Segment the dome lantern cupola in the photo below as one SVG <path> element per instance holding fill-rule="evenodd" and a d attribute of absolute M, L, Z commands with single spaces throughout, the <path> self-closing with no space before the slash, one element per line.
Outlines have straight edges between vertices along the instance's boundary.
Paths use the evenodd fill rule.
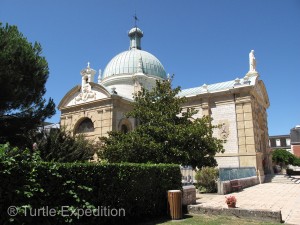
<path fill-rule="evenodd" d="M 129 32 L 128 35 L 130 39 L 130 49 L 136 48 L 137 49 L 141 50 L 141 39 L 143 36 L 143 32 L 137 27 L 132 28 Z"/>
<path fill-rule="evenodd" d="M 130 46 L 129 50 L 120 53 L 111 59 L 105 68 L 103 74 L 101 83 L 105 86 L 110 85 L 108 81 L 117 77 L 121 78 L 125 76 L 133 76 L 135 73 L 140 72 L 144 74 L 149 77 L 153 77 L 157 79 L 167 79 L 165 70 L 163 66 L 159 60 L 155 56 L 148 52 L 141 49 L 141 38 L 143 37 L 143 33 L 141 29 L 136 26 L 131 28 L 128 34 L 130 41 Z"/>
<path fill-rule="evenodd" d="M 141 38 L 143 37 L 143 33 L 141 29 L 135 26 L 128 33 L 130 40 L 130 46 L 129 50 L 120 53 L 113 57 L 107 65 L 104 70 L 101 82 L 102 85 L 107 88 L 116 88 L 118 94 L 127 97 L 125 98 L 133 99 L 133 94 L 136 93 L 136 87 L 140 85 L 150 90 L 156 85 L 156 80 L 162 80 L 167 79 L 165 70 L 163 66 L 159 60 L 155 56 L 148 52 L 141 49 Z M 138 81 L 139 85 L 136 85 Z"/>

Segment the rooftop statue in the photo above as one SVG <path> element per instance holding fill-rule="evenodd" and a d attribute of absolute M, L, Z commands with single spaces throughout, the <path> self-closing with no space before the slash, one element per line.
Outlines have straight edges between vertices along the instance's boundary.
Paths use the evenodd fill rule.
<path fill-rule="evenodd" d="M 254 50 L 250 50 L 252 51 L 249 53 L 249 63 L 250 65 L 249 72 L 256 72 L 256 60 L 254 54 Z"/>

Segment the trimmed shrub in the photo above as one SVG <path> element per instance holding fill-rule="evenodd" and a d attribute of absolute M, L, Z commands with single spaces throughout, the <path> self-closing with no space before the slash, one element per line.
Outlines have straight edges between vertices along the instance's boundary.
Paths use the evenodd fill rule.
<path fill-rule="evenodd" d="M 197 182 L 198 188 L 199 190 L 204 192 L 213 193 L 217 192 L 217 185 L 216 181 L 218 178 L 218 171 L 216 168 L 210 167 L 204 167 L 196 173 L 195 178 Z"/>
<path fill-rule="evenodd" d="M 66 163 L 42 162 L 38 160 L 19 160 L 20 154 L 16 157 L 7 156 L 4 152 L 12 149 L 7 149 L 1 153 L 1 145 L 0 152 L 1 157 L 0 166 L 0 214 L 1 212 L 0 224 L 9 224 L 9 219 L 15 224 L 62 224 L 66 223 L 75 224 L 133 224 L 134 221 L 140 221 L 146 218 L 152 218 L 166 214 L 167 210 L 167 190 L 174 189 L 181 189 L 181 175 L 179 165 L 156 164 L 105 164 L 83 163 Z M 42 207 L 47 207 L 56 211 L 56 216 L 30 216 L 29 212 L 36 212 L 33 210 L 42 209 Z M 79 216 L 78 209 L 87 210 L 91 212 L 99 212 L 103 216 Z M 15 217 L 9 217 L 6 209 L 10 206 L 16 206 L 20 213 Z M 107 216 L 108 212 L 114 209 L 119 210 L 122 216 Z"/>

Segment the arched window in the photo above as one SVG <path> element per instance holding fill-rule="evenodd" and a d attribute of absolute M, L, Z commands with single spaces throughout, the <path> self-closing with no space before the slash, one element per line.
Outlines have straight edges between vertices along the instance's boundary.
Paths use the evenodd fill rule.
<path fill-rule="evenodd" d="M 86 118 L 78 125 L 78 126 L 75 133 L 82 133 L 93 132 L 94 130 L 94 125 L 92 121 L 90 120 L 92 119 Z"/>
<path fill-rule="evenodd" d="M 125 134 L 131 131 L 132 130 L 132 126 L 130 120 L 126 118 L 122 118 L 124 119 L 121 119 L 118 126 L 118 130 Z"/>

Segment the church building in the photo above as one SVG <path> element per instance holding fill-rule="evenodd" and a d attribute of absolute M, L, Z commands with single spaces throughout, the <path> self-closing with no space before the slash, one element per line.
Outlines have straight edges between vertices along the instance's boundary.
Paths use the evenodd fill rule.
<path fill-rule="evenodd" d="M 96 140 L 100 137 L 107 135 L 107 132 L 119 130 L 123 132 L 129 132 L 137 126 L 137 121 L 133 118 L 126 118 L 125 113 L 131 110 L 134 93 L 138 92 L 142 87 L 149 89 L 155 86 L 156 80 L 169 79 L 161 62 L 149 52 L 142 50 L 141 43 L 143 32 L 138 27 L 134 27 L 128 33 L 130 44 L 129 50 L 122 52 L 111 59 L 103 72 L 99 71 L 97 81 L 95 82 L 96 71 L 92 69 L 88 63 L 87 67 L 81 71 L 81 84 L 74 87 L 63 97 L 58 107 L 61 112 L 61 126 L 75 134 L 84 133 L 87 138 Z M 270 150 L 268 140 L 267 109 L 270 104 L 265 86 L 256 69 L 256 62 L 253 49 L 249 55 L 249 71 L 240 78 L 228 81 L 207 85 L 207 84 L 183 90 L 179 93 L 179 98 L 184 96 L 188 99 L 183 108 L 194 107 L 198 112 L 195 117 L 206 115 L 212 116 L 214 125 L 221 125 L 214 132 L 214 136 L 227 141 L 224 145 L 225 152 L 217 154 L 216 158 L 219 167 L 255 167 L 259 175 L 263 177 L 265 173 L 271 172 Z"/>

